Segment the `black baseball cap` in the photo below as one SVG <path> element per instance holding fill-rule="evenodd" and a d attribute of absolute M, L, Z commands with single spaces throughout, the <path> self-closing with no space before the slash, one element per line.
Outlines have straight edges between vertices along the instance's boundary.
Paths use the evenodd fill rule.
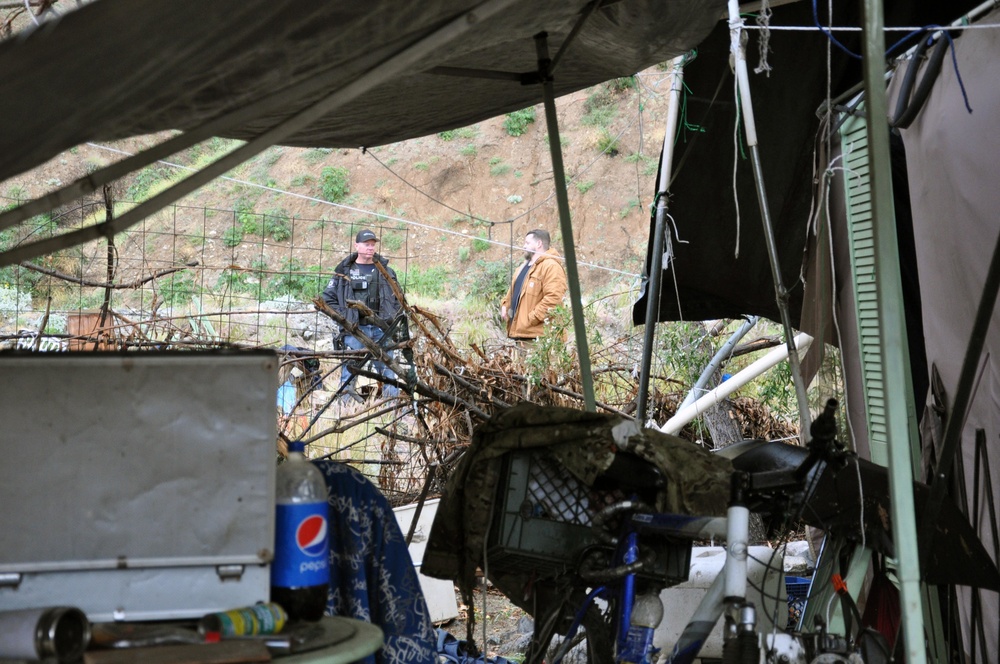
<path fill-rule="evenodd" d="M 373 231 L 366 229 L 361 231 L 357 234 L 355 239 L 356 243 L 359 243 L 373 240 L 378 242 L 378 238 Z"/>

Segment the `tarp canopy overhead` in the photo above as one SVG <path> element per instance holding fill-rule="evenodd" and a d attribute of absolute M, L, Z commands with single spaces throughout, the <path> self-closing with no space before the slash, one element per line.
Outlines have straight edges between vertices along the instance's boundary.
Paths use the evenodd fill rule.
<path fill-rule="evenodd" d="M 657 320 L 702 320 L 757 315 L 779 320 L 772 275 L 765 244 L 760 211 L 742 126 L 736 146 L 737 117 L 729 58 L 730 38 L 727 24 L 721 22 L 698 47 L 696 59 L 684 68 L 684 82 L 691 92 L 686 101 L 686 127 L 675 146 L 674 179 L 669 189 L 673 259 L 672 269 L 664 272 Z M 764 180 L 780 259 L 783 282 L 789 291 L 793 326 L 798 324 L 803 292 L 799 276 L 812 203 L 814 146 L 819 123 L 816 111 L 827 97 L 827 76 L 834 98 L 862 80 L 861 63 L 833 45 L 819 31 L 770 31 L 769 74 L 751 74 L 750 86 L 756 121 Z M 885 26 L 919 26 L 949 23 L 980 3 L 974 0 L 884 0 Z M 769 24 L 773 26 L 813 26 L 812 1 L 775 7 Z M 860 26 L 862 3 L 835 2 L 832 22 L 826 17 L 827 2 L 820 2 L 820 21 L 825 25 Z M 838 31 L 835 38 L 857 54 L 861 53 L 860 33 Z M 754 32 L 746 49 L 750 69 L 757 67 L 760 32 Z M 645 321 L 647 300 L 644 294 L 633 310 L 633 323 L 640 324 Z M 885 40 L 888 47 L 905 36 L 906 32 L 888 32 Z M 894 52 L 898 56 L 913 41 Z M 734 161 L 737 169 L 734 197 Z M 647 274 L 652 259 L 647 255 Z"/>
<path fill-rule="evenodd" d="M 530 74 L 538 69 L 535 35 L 547 32 L 549 54 L 555 57 L 579 19 L 593 7 L 585 0 L 380 0 L 303 3 L 293 0 L 135 2 L 131 0 L 99 0 L 0 45 L 0 152 L 0 181 L 39 165 L 64 150 L 87 141 L 108 140 L 172 129 L 188 130 L 239 109 L 243 115 L 218 135 L 250 140 L 344 86 L 472 10 L 476 20 L 463 19 L 454 36 L 354 100 L 279 142 L 293 146 L 354 147 L 379 145 L 462 126 L 541 102 L 541 87 L 510 80 L 445 75 L 428 71 L 441 66 Z M 666 61 L 698 45 L 725 10 L 725 0 L 607 0 L 585 20 L 553 74 L 556 95 L 565 94 Z"/>

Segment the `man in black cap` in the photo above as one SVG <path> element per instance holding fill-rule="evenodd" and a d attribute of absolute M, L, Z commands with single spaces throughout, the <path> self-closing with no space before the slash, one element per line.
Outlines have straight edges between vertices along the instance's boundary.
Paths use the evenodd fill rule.
<path fill-rule="evenodd" d="M 325 303 L 349 322 L 358 325 L 361 332 L 376 342 L 383 338 L 384 330 L 374 318 L 361 315 L 358 309 L 348 306 L 348 300 L 361 301 L 386 325 L 391 324 L 401 308 L 390 283 L 376 267 L 376 262 L 380 263 L 395 283 L 397 274 L 388 266 L 388 260 L 377 253 L 375 249 L 378 238 L 372 230 L 360 230 L 355 239 L 355 252 L 346 257 L 336 268 L 333 276 L 321 296 Z M 360 351 L 365 348 L 361 342 L 341 328 L 334 346 Z M 387 377 L 395 379 L 395 374 L 381 362 L 374 362 L 374 370 Z M 354 378 L 346 363 L 341 372 L 341 385 L 348 383 Z M 395 386 L 385 385 L 383 396 L 394 396 L 399 393 Z M 348 393 L 361 400 L 352 387 L 347 386 Z"/>

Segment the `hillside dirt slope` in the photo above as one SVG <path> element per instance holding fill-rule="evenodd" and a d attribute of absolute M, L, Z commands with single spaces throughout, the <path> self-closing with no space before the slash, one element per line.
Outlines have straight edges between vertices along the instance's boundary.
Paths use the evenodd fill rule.
<path fill-rule="evenodd" d="M 557 250 L 562 248 L 544 111 L 538 104 L 534 121 L 525 125 L 523 135 L 513 137 L 504 126 L 503 116 L 454 131 L 368 149 L 305 149 L 274 147 L 228 174 L 235 180 L 219 179 L 182 200 L 182 205 L 230 210 L 248 203 L 255 212 L 279 211 L 299 219 L 349 222 L 349 228 L 336 238 L 317 224 L 296 226 L 296 246 L 328 246 L 326 271 L 350 248 L 352 230 L 362 226 L 405 236 L 401 246 L 381 249 L 398 265 L 443 266 L 454 271 L 470 260 L 518 260 L 524 232 L 537 227 L 551 231 Z M 605 283 L 614 275 L 638 275 L 642 270 L 648 237 L 648 211 L 653 195 L 656 164 L 662 142 L 669 74 L 655 67 L 636 76 L 631 84 L 612 82 L 557 99 L 563 158 L 566 170 L 574 240 L 584 293 Z M 112 144 L 83 145 L 64 153 L 42 166 L 0 185 L 0 196 L 34 197 L 122 157 L 110 148 L 132 152 L 163 137 L 141 137 Z M 338 207 L 321 200 L 324 168 L 346 168 L 349 193 Z M 146 248 L 153 253 L 177 252 L 171 242 L 162 241 Z M 118 186 L 122 200 L 136 187 L 135 175 Z M 175 178 L 184 171 L 161 165 L 158 170 Z M 228 219 L 220 214 L 215 235 L 221 236 Z M 181 263 L 185 256 L 163 255 L 166 263 Z M 471 240 L 478 237 L 491 241 L 489 250 Z M 191 163 L 180 154 L 173 163 Z"/>

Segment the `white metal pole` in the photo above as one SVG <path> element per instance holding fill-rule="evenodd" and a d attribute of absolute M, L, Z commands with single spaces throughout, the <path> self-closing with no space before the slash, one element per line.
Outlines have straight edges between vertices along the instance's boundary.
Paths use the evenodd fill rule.
<path fill-rule="evenodd" d="M 672 78 L 668 104 L 658 181 L 655 217 L 651 258 L 646 293 L 646 308 L 644 336 L 637 401 L 637 421 L 642 425 L 646 419 L 649 383 L 651 372 L 651 361 L 660 301 L 661 286 L 664 269 L 672 266 L 664 264 L 664 253 L 673 253 L 668 240 L 670 231 L 666 220 L 667 198 L 666 194 L 671 178 L 675 136 L 678 124 L 683 78 L 683 66 L 686 56 L 678 56 L 671 61 Z"/>
<path fill-rule="evenodd" d="M 662 432 L 675 435 L 688 423 L 725 398 L 752 380 L 756 378 L 788 357 L 788 346 L 780 346 L 773 349 L 767 354 L 756 361 L 686 407 L 681 409 L 661 427 L 657 428 Z M 804 351 L 813 341 L 812 337 L 804 333 L 800 333 L 794 338 L 793 343 L 798 350 Z"/>

